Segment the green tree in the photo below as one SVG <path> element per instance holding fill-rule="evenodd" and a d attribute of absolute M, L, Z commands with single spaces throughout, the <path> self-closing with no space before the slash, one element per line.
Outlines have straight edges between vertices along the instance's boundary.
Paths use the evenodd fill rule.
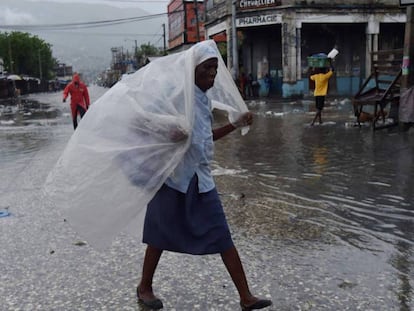
<path fill-rule="evenodd" d="M 28 33 L 17 32 L 6 33 L 0 33 L 0 57 L 4 59 L 5 69 L 10 73 L 23 74 L 37 77 L 45 79 L 50 79 L 54 77 L 54 69 L 57 63 L 56 59 L 52 55 L 51 45 L 39 38 Z"/>
<path fill-rule="evenodd" d="M 163 55 L 163 51 L 160 50 L 160 49 L 149 43 L 147 44 L 141 44 L 139 48 L 137 49 L 137 53 L 136 57 L 139 63 L 141 63 L 145 62 L 145 58 L 149 56 L 159 56 Z"/>

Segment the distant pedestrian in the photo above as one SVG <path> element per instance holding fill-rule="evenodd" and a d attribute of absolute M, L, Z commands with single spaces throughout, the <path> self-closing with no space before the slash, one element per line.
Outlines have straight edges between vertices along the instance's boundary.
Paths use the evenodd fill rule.
<path fill-rule="evenodd" d="M 268 97 L 270 96 L 271 84 L 272 83 L 271 78 L 268 72 L 265 76 L 264 79 L 266 89 L 266 93 Z"/>
<path fill-rule="evenodd" d="M 239 89 L 240 89 L 241 94 L 244 100 L 245 98 L 246 100 L 246 94 L 247 80 L 246 74 L 243 72 L 241 72 L 240 77 L 240 82 L 239 80 L 240 85 Z"/>
<path fill-rule="evenodd" d="M 61 89 L 60 86 L 59 80 L 56 78 L 53 83 L 53 91 L 57 92 L 57 91 Z"/>
<path fill-rule="evenodd" d="M 334 69 L 331 62 L 330 68 L 316 68 L 315 73 L 310 76 L 310 79 L 315 82 L 315 88 L 314 93 L 316 110 L 316 114 L 311 124 L 312 127 L 318 118 L 320 124 L 322 124 L 321 114 L 324 107 L 325 102 L 325 98 L 327 94 L 328 88 L 328 83 L 331 76 L 333 75 Z"/>
<path fill-rule="evenodd" d="M 78 125 L 77 116 L 79 115 L 81 119 L 88 109 L 90 104 L 90 100 L 87 86 L 80 80 L 79 74 L 75 73 L 72 80 L 65 88 L 63 92 L 63 102 L 65 102 L 70 93 L 71 99 L 71 103 L 70 103 L 73 125 L 74 129 L 76 129 Z"/>
<path fill-rule="evenodd" d="M 254 79 L 252 73 L 249 73 L 247 77 L 246 90 L 246 96 L 249 97 L 253 97 L 253 81 Z"/>

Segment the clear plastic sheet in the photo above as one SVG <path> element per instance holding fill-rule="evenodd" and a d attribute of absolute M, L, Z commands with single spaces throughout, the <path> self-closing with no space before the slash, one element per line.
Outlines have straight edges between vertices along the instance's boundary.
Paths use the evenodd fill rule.
<path fill-rule="evenodd" d="M 186 51 L 159 58 L 132 74 L 125 77 L 110 89 L 90 107 L 69 141 L 63 153 L 46 181 L 45 192 L 69 223 L 84 239 L 97 248 L 109 246 L 112 240 L 122 231 L 141 236 L 146 205 L 180 161 L 189 146 L 189 138 L 175 142 L 174 135 L 177 131 L 191 135 L 193 119 L 194 91 L 194 72 L 199 50 L 196 45 Z M 213 101 L 213 107 L 228 111 L 230 123 L 235 121 L 240 114 L 248 110 L 221 57 L 219 57 L 219 64 L 214 86 L 206 93 Z M 198 45 L 209 45 L 217 50 L 215 42 L 209 39 Z M 242 129 L 242 133 L 246 133 L 248 129 Z"/>

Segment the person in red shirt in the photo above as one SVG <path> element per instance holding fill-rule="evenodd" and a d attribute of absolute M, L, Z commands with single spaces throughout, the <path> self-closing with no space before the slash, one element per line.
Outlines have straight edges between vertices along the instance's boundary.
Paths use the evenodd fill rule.
<path fill-rule="evenodd" d="M 87 87 L 80 79 L 79 74 L 75 73 L 72 80 L 65 88 L 63 92 L 63 102 L 66 102 L 67 97 L 71 94 L 71 101 L 70 105 L 74 129 L 76 129 L 78 124 L 77 117 L 79 113 L 81 119 L 88 109 L 90 104 L 90 100 L 88 91 Z"/>

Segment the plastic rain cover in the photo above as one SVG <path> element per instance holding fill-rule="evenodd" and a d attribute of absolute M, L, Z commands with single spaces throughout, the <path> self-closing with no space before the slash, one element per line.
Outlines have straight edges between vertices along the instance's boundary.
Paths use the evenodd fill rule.
<path fill-rule="evenodd" d="M 178 129 L 191 135 L 193 119 L 194 89 L 195 83 L 194 72 L 203 47 L 209 46 L 218 52 L 215 42 L 211 39 L 197 44 L 186 51 L 159 58 L 118 82 L 93 104 L 87 112 L 69 141 L 63 153 L 48 177 L 44 189 L 52 204 L 61 210 L 64 217 L 77 232 L 92 245 L 98 248 L 109 246 L 114 238 L 121 232 L 129 232 L 140 238 L 147 204 L 180 161 L 189 146 L 190 138 L 177 142 L 172 141 L 169 134 Z M 229 121 L 233 122 L 240 114 L 248 110 L 221 57 L 218 57 L 219 63 L 214 85 L 207 93 L 212 102 L 214 108 L 228 111 Z M 247 133 L 248 128 L 243 128 L 242 134 Z"/>

